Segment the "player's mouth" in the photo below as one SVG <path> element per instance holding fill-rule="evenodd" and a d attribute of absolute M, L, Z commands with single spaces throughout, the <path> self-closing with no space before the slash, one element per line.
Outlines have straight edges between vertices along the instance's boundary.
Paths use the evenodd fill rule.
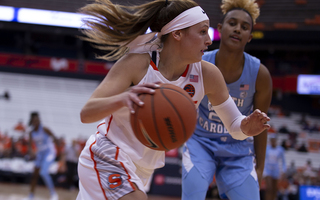
<path fill-rule="evenodd" d="M 231 35 L 230 38 L 237 41 L 241 41 L 240 37 L 237 35 Z"/>

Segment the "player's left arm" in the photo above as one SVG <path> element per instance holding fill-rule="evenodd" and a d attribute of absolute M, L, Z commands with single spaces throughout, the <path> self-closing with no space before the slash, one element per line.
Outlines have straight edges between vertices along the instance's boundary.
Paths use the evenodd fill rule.
<path fill-rule="evenodd" d="M 272 94 L 272 81 L 271 76 L 267 68 L 262 64 L 260 64 L 260 66 L 257 77 L 256 84 L 256 91 L 254 97 L 254 103 L 253 101 L 254 110 L 257 109 L 261 110 L 263 112 L 267 113 L 271 102 Z M 256 160 L 256 169 L 258 177 L 259 183 L 260 185 L 264 168 L 267 140 L 267 130 L 265 130 L 260 134 L 254 137 L 254 145 Z"/>
<path fill-rule="evenodd" d="M 59 143 L 58 145 L 58 140 L 51 130 L 49 128 L 45 127 L 43 127 L 44 131 L 50 136 L 52 137 L 56 146 L 58 147 Z"/>

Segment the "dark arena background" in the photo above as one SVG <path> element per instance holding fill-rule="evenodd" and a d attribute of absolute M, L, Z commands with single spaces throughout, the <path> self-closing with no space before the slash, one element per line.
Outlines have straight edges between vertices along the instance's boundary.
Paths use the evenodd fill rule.
<path fill-rule="evenodd" d="M 86 42 L 80 40 L 81 15 L 76 14 L 78 9 L 91 1 L 84 0 L 0 0 L 0 199 L 20 200 L 28 196 L 30 179 L 34 166 L 32 158 L 28 157 L 26 152 L 28 123 L 30 112 L 38 111 L 44 125 L 50 128 L 59 139 L 58 154 L 55 162 L 50 169 L 60 200 L 75 199 L 78 192 L 78 175 L 74 175 L 72 188 L 66 184 L 66 165 L 61 161 L 66 149 L 73 147 L 78 154 L 81 150 L 87 138 L 96 131 L 96 124 L 81 124 L 79 114 L 81 109 L 99 83 L 109 71 L 114 63 L 96 59 L 95 55 L 101 53 Z M 246 47 L 246 52 L 258 58 L 270 71 L 273 82 L 273 98 L 268 114 L 271 118 L 271 132 L 276 132 L 278 136 L 278 143 L 285 148 L 285 157 L 287 168 L 292 168 L 294 172 L 291 177 L 282 179 L 279 184 L 279 199 L 286 195 L 287 199 L 302 200 L 320 199 L 320 4 L 320 0 L 257 0 L 261 13 L 253 30 L 253 39 Z M 175 149 L 166 153 L 166 166 L 155 171 L 148 194 L 150 200 L 176 200 L 181 198 L 181 149 Z M 221 0 L 198 0 L 196 1 L 209 15 L 213 42 L 209 49 L 213 50 L 219 47 L 219 35 L 216 28 L 222 17 L 220 9 Z M 40 178 L 35 195 L 36 200 L 49 199 L 49 192 Z M 219 199 L 214 181 L 208 190 L 207 199 Z M 137 4 L 147 1 L 137 0 L 113 0 L 113 2 L 123 4 Z M 265 185 L 262 181 L 260 193 L 265 193 Z"/>

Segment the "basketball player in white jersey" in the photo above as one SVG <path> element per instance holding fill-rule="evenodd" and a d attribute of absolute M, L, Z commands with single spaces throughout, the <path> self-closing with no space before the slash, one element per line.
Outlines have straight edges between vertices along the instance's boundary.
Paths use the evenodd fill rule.
<path fill-rule="evenodd" d="M 229 96 L 223 77 L 217 67 L 207 62 L 201 60 L 203 53 L 211 43 L 208 33 L 209 25 L 209 20 L 204 10 L 191 0 L 177 0 L 173 1 L 157 0 L 137 6 L 124 6 L 116 5 L 108 0 L 98 0 L 81 9 L 83 13 L 95 16 L 85 22 L 91 29 L 84 30 L 88 40 L 98 45 L 102 49 L 111 51 L 111 53 L 101 57 L 107 59 L 119 59 L 114 65 L 100 85 L 96 89 L 81 111 L 81 119 L 83 123 L 91 123 L 101 120 L 103 121 L 97 126 L 97 132 L 89 138 L 79 158 L 78 172 L 80 177 L 78 200 L 103 199 L 114 200 L 118 199 L 125 200 L 139 199 L 146 200 L 147 196 L 144 190 L 154 170 L 164 165 L 164 152 L 151 149 L 141 144 L 135 137 L 130 124 L 129 116 L 133 111 L 133 103 L 143 107 L 143 102 L 137 97 L 141 93 L 153 94 L 155 88 L 160 87 L 154 82 L 171 83 L 189 91 L 197 107 L 203 96 L 207 95 L 218 114 L 233 137 L 241 139 L 257 134 L 270 127 L 266 122 L 270 120 L 264 113 L 257 109 L 249 117 L 242 116 L 233 101 Z M 148 34 L 144 34 L 149 26 L 152 32 Z"/>

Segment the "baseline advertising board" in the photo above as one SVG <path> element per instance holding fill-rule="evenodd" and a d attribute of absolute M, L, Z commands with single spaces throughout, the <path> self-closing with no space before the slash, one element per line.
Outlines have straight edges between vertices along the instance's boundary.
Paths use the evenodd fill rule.
<path fill-rule="evenodd" d="M 300 196 L 299 200 L 320 200 L 320 186 L 308 186 L 302 185 L 304 186 L 300 186 L 300 191 L 299 189 Z"/>

